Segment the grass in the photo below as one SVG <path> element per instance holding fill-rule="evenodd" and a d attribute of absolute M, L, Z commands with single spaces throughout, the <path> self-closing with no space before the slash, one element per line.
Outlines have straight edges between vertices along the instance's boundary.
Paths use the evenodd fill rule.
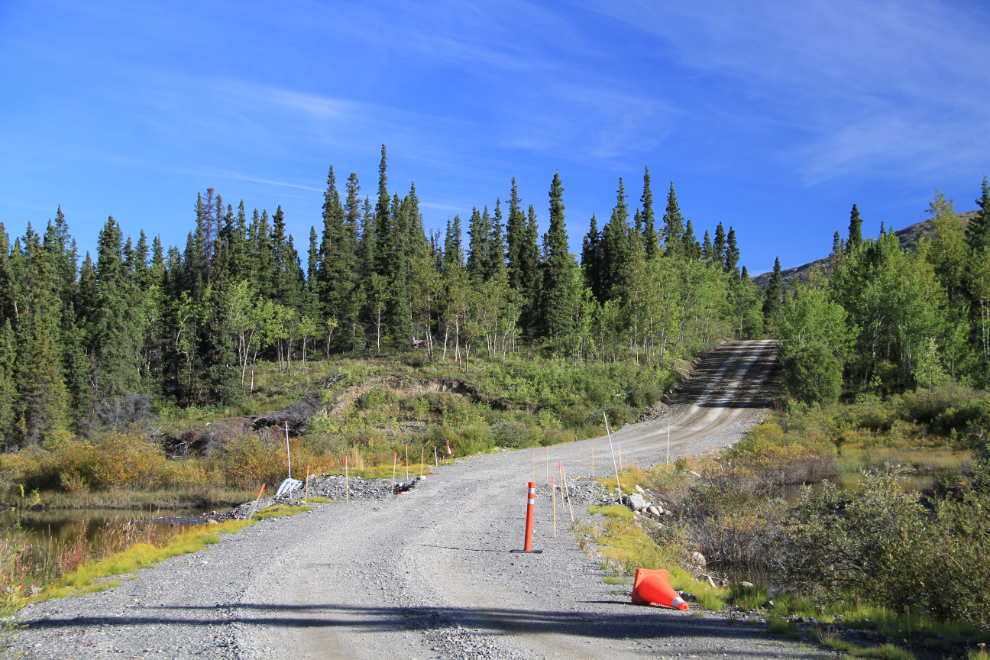
<path fill-rule="evenodd" d="M 14 609 L 18 609 L 28 603 L 100 591 L 115 587 L 119 584 L 119 579 L 107 579 L 148 567 L 172 557 L 199 551 L 208 545 L 219 543 L 219 533 L 234 533 L 251 524 L 251 521 L 230 521 L 206 527 L 202 526 L 191 527 L 183 530 L 167 544 L 161 547 L 146 543 L 138 543 L 124 551 L 99 560 L 86 562 L 42 590 L 38 595 L 20 599 L 15 604 Z"/>
<path fill-rule="evenodd" d="M 276 505 L 271 507 L 266 508 L 259 512 L 253 515 L 252 520 L 261 520 L 291 516 L 313 511 L 311 506 L 298 506 Z"/>
<path fill-rule="evenodd" d="M 679 553 L 659 546 L 639 527 L 635 524 L 632 512 L 624 506 L 615 505 L 606 507 L 589 507 L 591 513 L 603 516 L 605 520 L 604 528 L 585 525 L 578 528 L 578 535 L 589 535 L 599 544 L 599 552 L 625 571 L 621 578 L 628 581 L 637 568 L 657 569 L 664 568 L 670 572 L 670 585 L 676 590 L 690 592 L 696 596 L 700 608 L 719 612 L 724 608 L 726 590 L 693 580 L 689 572 L 680 567 Z"/>
<path fill-rule="evenodd" d="M 308 504 L 321 504 L 332 503 L 332 500 L 322 497 L 315 496 L 304 500 Z"/>
<path fill-rule="evenodd" d="M 889 643 L 877 646 L 862 646 L 833 635 L 824 635 L 820 641 L 825 647 L 838 652 L 845 653 L 847 658 L 876 658 L 884 660 L 915 660 L 915 656 L 912 652 Z"/>

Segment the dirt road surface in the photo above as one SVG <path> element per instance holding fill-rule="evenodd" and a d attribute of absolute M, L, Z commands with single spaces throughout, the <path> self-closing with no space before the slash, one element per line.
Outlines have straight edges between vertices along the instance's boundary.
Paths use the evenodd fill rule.
<path fill-rule="evenodd" d="M 522 547 L 527 483 L 533 476 L 532 449 L 466 458 L 442 469 L 412 490 L 382 502 L 368 501 L 320 505 L 314 513 L 262 522 L 196 555 L 172 558 L 107 592 L 34 606 L 23 611 L 27 628 L 19 635 L 16 647 L 37 658 L 141 657 L 156 658 L 530 658 L 815 657 L 821 653 L 768 634 L 763 625 L 731 625 L 721 616 L 630 606 L 627 587 L 604 584 L 599 560 L 579 548 L 559 509 L 557 536 L 553 538 L 549 497 L 538 497 L 534 544 L 542 554 L 509 553 Z M 625 462 L 653 463 L 666 461 L 668 425 L 673 458 L 687 451 L 698 454 L 735 441 L 769 403 L 766 392 L 777 361 L 772 342 L 734 342 L 708 354 L 689 383 L 680 389 L 667 417 L 627 426 L 612 436 Z M 588 475 L 591 469 L 591 440 L 549 448 L 551 474 L 561 460 L 571 476 Z M 596 472 L 600 475 L 612 465 L 607 437 L 594 440 Z M 541 487 L 545 479 L 547 455 L 538 449 L 535 476 Z M 585 507 L 575 507 L 576 516 L 587 518 Z"/>

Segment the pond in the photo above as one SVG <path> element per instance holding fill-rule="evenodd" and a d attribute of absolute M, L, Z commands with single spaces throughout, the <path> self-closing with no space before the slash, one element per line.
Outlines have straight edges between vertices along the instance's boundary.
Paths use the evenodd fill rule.
<path fill-rule="evenodd" d="M 87 543 L 92 547 L 100 547 L 104 536 L 130 523 L 168 518 L 170 522 L 157 524 L 169 525 L 175 522 L 203 522 L 203 518 L 192 517 L 210 513 L 215 509 L 189 508 L 151 511 L 140 510 L 86 509 L 36 511 L 26 512 L 20 519 L 20 527 L 31 544 L 50 548 L 53 544 L 64 546 L 74 544 L 84 533 Z M 17 525 L 19 512 L 8 510 L 0 514 L 0 529 L 6 530 Z"/>

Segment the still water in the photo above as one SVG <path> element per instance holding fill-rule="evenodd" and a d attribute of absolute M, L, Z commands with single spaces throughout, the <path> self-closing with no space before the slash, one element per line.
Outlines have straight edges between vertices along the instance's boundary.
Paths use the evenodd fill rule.
<path fill-rule="evenodd" d="M 53 544 L 64 546 L 73 544 L 83 534 L 90 545 L 99 546 L 103 535 L 126 524 L 166 517 L 177 518 L 189 517 L 204 513 L 209 513 L 212 509 L 188 508 L 190 509 L 171 509 L 154 511 L 130 510 L 92 509 L 43 511 L 29 511 L 20 518 L 19 525 L 30 543 L 47 547 Z M 18 524 L 18 513 L 10 510 L 0 514 L 0 529 L 5 530 Z"/>

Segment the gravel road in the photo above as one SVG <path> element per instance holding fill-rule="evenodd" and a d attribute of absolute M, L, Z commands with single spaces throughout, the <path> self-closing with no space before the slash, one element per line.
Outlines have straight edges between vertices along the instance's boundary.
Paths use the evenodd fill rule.
<path fill-rule="evenodd" d="M 559 509 L 555 539 L 549 497 L 538 497 L 534 544 L 543 554 L 510 554 L 522 546 L 527 482 L 533 477 L 531 449 L 464 458 L 398 495 L 315 506 L 313 513 L 261 522 L 197 554 L 177 557 L 123 579 L 120 586 L 105 592 L 31 606 L 20 613 L 25 626 L 14 644 L 30 658 L 444 658 L 652 658 L 695 657 L 808 658 L 823 652 L 769 635 L 763 626 L 728 623 L 724 617 L 693 611 L 685 613 L 629 605 L 628 587 L 604 584 L 599 561 L 579 548 Z M 688 451 L 697 454 L 732 443 L 760 417 L 776 360 L 772 342 L 735 342 L 708 354 L 690 383 L 679 391 L 666 417 L 628 426 L 612 436 L 626 463 L 634 458 L 642 465 L 666 460 L 668 424 L 673 457 Z M 562 460 L 571 479 L 591 474 L 591 440 L 549 448 L 551 474 Z M 596 473 L 612 468 L 607 437 L 594 440 Z M 547 455 L 538 449 L 535 480 L 543 485 Z M 583 505 L 574 509 L 575 516 L 589 517 Z"/>

